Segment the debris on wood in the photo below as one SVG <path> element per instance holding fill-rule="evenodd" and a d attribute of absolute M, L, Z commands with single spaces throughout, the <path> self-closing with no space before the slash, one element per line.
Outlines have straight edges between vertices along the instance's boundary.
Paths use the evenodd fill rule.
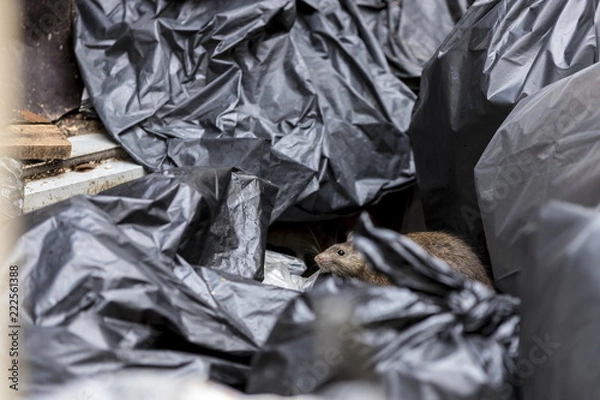
<path fill-rule="evenodd" d="M 108 134 L 100 119 L 88 118 L 83 113 L 75 113 L 73 114 L 68 114 L 62 117 L 57 123 L 57 125 L 61 131 L 69 137 L 74 136 L 82 135 L 90 133 L 103 133 Z"/>
<path fill-rule="evenodd" d="M 25 160 L 42 160 L 65 159 L 71 156 L 71 144 L 67 138 L 56 126 L 49 124 L 22 124 L 20 125 L 9 125 L 0 132 L 2 139 L 0 143 L 0 148 L 7 156 L 18 159 Z"/>

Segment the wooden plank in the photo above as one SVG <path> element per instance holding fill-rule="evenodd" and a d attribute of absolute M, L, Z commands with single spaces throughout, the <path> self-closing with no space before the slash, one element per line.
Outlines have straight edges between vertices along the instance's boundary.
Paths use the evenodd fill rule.
<path fill-rule="evenodd" d="M 65 159 L 70 157 L 72 145 L 67 138 L 56 126 L 49 124 L 25 124 L 21 125 L 10 125 L 1 131 L 0 149 L 7 155 L 14 158 L 21 159 L 50 160 L 53 159 Z"/>
<path fill-rule="evenodd" d="M 90 133 L 78 136 L 73 136 L 68 138 L 72 145 L 71 156 L 64 160 L 38 161 L 30 161 L 25 164 L 23 170 L 23 178 L 26 179 L 41 175 L 56 175 L 63 172 L 67 169 L 76 167 L 81 164 L 96 163 L 109 159 L 129 159 L 128 154 L 114 141 L 106 134 L 96 133 Z"/>

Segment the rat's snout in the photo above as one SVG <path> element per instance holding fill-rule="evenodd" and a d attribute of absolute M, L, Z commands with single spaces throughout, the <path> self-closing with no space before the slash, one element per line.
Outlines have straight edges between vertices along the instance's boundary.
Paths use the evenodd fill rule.
<path fill-rule="evenodd" d="M 323 259 L 322 255 L 321 254 L 317 254 L 314 258 L 315 262 L 319 265 L 322 263 Z"/>

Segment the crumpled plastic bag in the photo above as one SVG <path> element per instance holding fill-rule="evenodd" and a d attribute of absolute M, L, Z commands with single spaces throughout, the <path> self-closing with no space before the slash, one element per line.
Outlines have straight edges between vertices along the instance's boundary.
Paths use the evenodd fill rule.
<path fill-rule="evenodd" d="M 420 78 L 424 64 L 433 56 L 440 45 L 463 15 L 474 0 L 421 0 L 417 1 L 409 0 L 388 1 L 376 0 L 357 0 L 356 4 L 365 22 L 379 42 L 394 74 L 401 78 Z"/>
<path fill-rule="evenodd" d="M 475 169 L 478 199 L 497 286 L 507 292 L 518 295 L 529 288 L 519 289 L 519 273 L 525 266 L 518 262 L 529 250 L 523 239 L 531 229 L 539 209 L 550 200 L 558 199 L 590 207 L 600 205 L 600 170 L 597 160 L 600 153 L 600 94 L 596 89 L 600 83 L 600 65 L 593 65 L 574 75 L 554 83 L 519 103 L 500 127 L 483 154 Z"/>
<path fill-rule="evenodd" d="M 196 400 L 200 399 L 215 400 L 283 400 L 281 396 L 267 395 L 261 395 L 249 396 L 225 386 L 196 377 L 178 378 L 169 377 L 158 371 L 145 371 L 101 375 L 93 378 L 80 380 L 67 386 L 51 396 L 40 396 L 30 400 L 71 400 L 88 398 L 96 400 L 157 400 L 161 399 L 182 400 Z M 325 399 L 313 396 L 298 396 L 284 400 L 323 400 Z"/>
<path fill-rule="evenodd" d="M 76 3 L 77 13 L 75 28 L 76 52 L 83 79 L 95 109 L 110 133 L 136 160 L 150 170 L 163 170 L 175 166 L 235 167 L 271 181 L 280 188 L 271 219 L 305 220 L 346 212 L 371 203 L 388 190 L 401 188 L 414 182 L 414 166 L 406 132 L 416 96 L 392 73 L 378 44 L 350 2 L 301 0 L 185 1 L 148 0 L 116 1 L 81 0 Z"/>
<path fill-rule="evenodd" d="M 326 279 L 293 301 L 280 317 L 265 345 L 253 358 L 247 389 L 249 393 L 269 392 L 284 395 L 320 392 L 333 383 L 350 379 L 377 383 L 390 399 L 517 399 L 513 385 L 518 352 L 518 299 L 504 295 L 497 295 L 478 282 L 467 281 L 442 261 L 431 257 L 411 240 L 395 232 L 373 227 L 369 219 L 363 216 L 362 223 L 355 232 L 354 243 L 375 268 L 389 275 L 397 286 L 372 286 L 356 281 L 343 282 L 336 278 Z"/>
<path fill-rule="evenodd" d="M 308 277 L 302 277 L 301 275 L 307 268 L 304 262 L 298 258 L 268 250 L 265 253 L 265 260 L 263 284 L 267 284 L 303 292 L 312 288 L 320 274 L 320 271 L 317 271 Z"/>
<path fill-rule="evenodd" d="M 161 369 L 165 375 L 205 377 L 238 388 L 245 386 L 251 355 L 263 345 L 278 315 L 299 292 L 262 284 L 254 279 L 262 276 L 264 244 L 275 193 L 273 186 L 255 177 L 225 169 L 188 168 L 153 174 L 93 196 L 78 196 L 23 216 L 24 232 L 16 242 L 10 264 L 18 265 L 22 304 L 20 322 L 25 331 L 24 358 L 31 378 L 27 388 L 34 394 L 46 393 L 73 379 L 137 368 Z"/>
<path fill-rule="evenodd" d="M 518 362 L 519 382 L 522 388 L 522 400 L 532 400 L 593 399 L 600 393 L 600 371 L 598 367 L 600 356 L 598 341 L 600 334 L 599 314 L 600 306 L 600 271 L 598 267 L 600 232 L 600 214 L 597 209 L 587 209 L 578 205 L 552 200 L 538 212 L 534 232 L 521 240 L 528 245 L 530 251 L 518 260 L 523 266 L 520 278 L 522 285 L 522 324 L 520 358 Z"/>
<path fill-rule="evenodd" d="M 600 9 L 597 2 L 570 0 L 536 1 L 521 0 L 497 0 L 493 1 L 479 1 L 473 4 L 424 69 L 418 103 L 409 130 L 418 177 L 420 193 L 427 227 L 432 230 L 446 230 L 460 234 L 472 245 L 485 253 L 485 239 L 474 184 L 474 168 L 485 148 L 500 125 L 520 100 L 535 93 L 545 86 L 577 72 L 597 62 L 599 53 L 598 21 L 600 17 Z"/>

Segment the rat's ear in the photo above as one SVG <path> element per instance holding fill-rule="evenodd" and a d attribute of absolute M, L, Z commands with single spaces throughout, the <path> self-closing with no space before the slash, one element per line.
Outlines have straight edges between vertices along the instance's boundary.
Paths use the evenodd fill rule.
<path fill-rule="evenodd" d="M 349 232 L 347 236 L 347 240 L 349 243 L 353 243 L 353 232 Z"/>

